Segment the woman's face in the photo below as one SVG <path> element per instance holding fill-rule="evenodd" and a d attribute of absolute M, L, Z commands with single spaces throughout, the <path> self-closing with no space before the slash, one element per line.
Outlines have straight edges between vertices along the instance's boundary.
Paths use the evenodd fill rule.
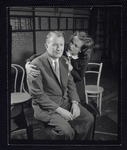
<path fill-rule="evenodd" d="M 73 55 L 77 55 L 81 50 L 81 48 L 83 45 L 84 44 L 83 41 L 78 38 L 78 36 L 74 36 L 72 40 L 71 39 L 68 51 Z"/>

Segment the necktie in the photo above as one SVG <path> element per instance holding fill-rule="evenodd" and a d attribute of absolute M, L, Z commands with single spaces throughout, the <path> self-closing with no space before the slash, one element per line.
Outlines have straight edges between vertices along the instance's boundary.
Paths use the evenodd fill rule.
<path fill-rule="evenodd" d="M 59 81 L 60 83 L 60 74 L 59 70 L 58 63 L 57 61 L 54 62 L 55 66 L 55 71 Z"/>

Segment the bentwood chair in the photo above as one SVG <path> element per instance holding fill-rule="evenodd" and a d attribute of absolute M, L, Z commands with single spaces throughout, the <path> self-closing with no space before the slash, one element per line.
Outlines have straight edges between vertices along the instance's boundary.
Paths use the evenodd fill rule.
<path fill-rule="evenodd" d="M 97 99 L 97 107 L 99 107 L 99 112 L 101 116 L 101 110 L 102 98 L 102 94 L 104 90 L 104 88 L 100 86 L 100 80 L 102 68 L 103 63 L 88 63 L 88 68 L 86 72 L 86 76 L 88 73 L 90 78 L 90 74 L 94 74 L 94 75 L 96 74 L 97 75 L 96 78 L 97 81 L 95 85 L 95 83 L 93 84 L 91 83 L 87 84 L 86 77 L 84 77 L 85 90 L 86 102 L 88 105 L 88 97 L 96 97 Z M 91 77 L 93 77 L 92 75 Z"/>
<path fill-rule="evenodd" d="M 11 84 L 12 82 L 11 86 L 14 87 L 10 90 L 12 90 L 11 93 L 11 97 L 10 101 L 11 99 L 10 105 L 11 121 L 12 122 L 14 122 L 15 118 L 23 112 L 22 109 L 23 111 L 23 106 L 24 102 L 28 101 L 29 99 L 30 101 L 30 94 L 25 90 L 24 85 L 24 80 L 25 72 L 24 68 L 17 64 L 11 64 Z M 14 128 L 13 128 L 12 124 L 11 127 L 11 131 L 13 131 L 16 129 Z"/>
<path fill-rule="evenodd" d="M 25 72 L 24 68 L 19 65 L 16 64 L 12 64 L 11 66 L 13 71 L 13 69 L 14 69 L 13 73 L 15 74 L 14 81 L 14 89 L 12 93 L 11 94 L 11 105 L 15 105 L 16 104 L 22 103 L 30 99 L 30 94 L 25 90 L 24 85 L 24 80 Z M 20 80 L 19 82 L 18 76 L 20 76 Z M 19 91 L 18 89 L 19 87 Z"/>

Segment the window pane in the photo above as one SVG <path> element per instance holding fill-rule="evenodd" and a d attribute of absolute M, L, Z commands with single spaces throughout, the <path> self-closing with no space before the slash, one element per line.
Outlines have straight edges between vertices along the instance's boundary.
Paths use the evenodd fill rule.
<path fill-rule="evenodd" d="M 52 18 L 50 19 L 51 29 L 58 29 L 58 22 L 57 18 Z"/>
<path fill-rule="evenodd" d="M 49 29 L 48 22 L 48 18 L 43 18 L 42 16 L 41 21 L 41 29 Z"/>
<path fill-rule="evenodd" d="M 60 18 L 60 29 L 66 29 L 66 18 Z"/>
<path fill-rule="evenodd" d="M 73 29 L 73 18 L 68 18 L 68 29 Z"/>

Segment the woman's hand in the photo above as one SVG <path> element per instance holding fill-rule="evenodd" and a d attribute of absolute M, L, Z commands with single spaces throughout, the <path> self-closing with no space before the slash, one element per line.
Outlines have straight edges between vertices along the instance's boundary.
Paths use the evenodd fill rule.
<path fill-rule="evenodd" d="M 29 63 L 31 62 L 27 62 L 25 66 L 27 74 L 31 75 L 30 76 L 35 78 L 36 77 L 40 74 L 40 70 L 37 70 L 36 66 L 31 64 Z"/>
<path fill-rule="evenodd" d="M 73 67 L 71 64 L 71 60 L 69 59 L 68 61 L 66 58 L 66 64 L 68 64 L 69 71 L 70 71 L 74 68 Z"/>
<path fill-rule="evenodd" d="M 70 63 L 68 64 L 69 70 L 70 72 L 73 68 L 73 67 Z"/>

